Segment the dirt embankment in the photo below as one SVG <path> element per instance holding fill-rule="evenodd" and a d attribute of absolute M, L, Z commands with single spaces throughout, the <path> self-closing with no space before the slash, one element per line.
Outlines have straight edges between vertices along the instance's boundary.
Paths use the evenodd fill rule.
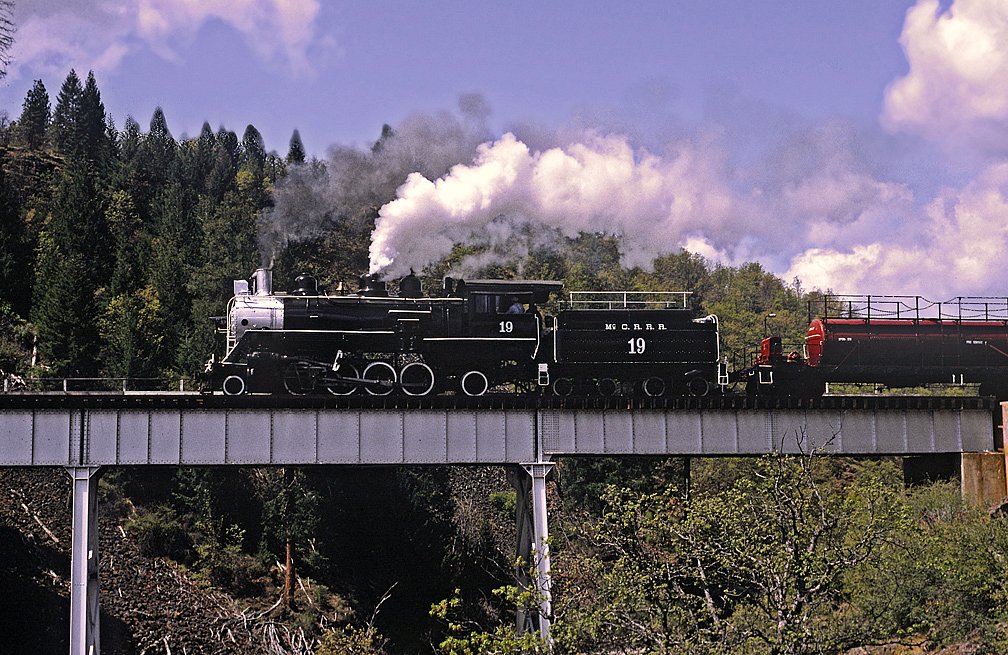
<path fill-rule="evenodd" d="M 226 595 L 205 588 L 172 563 L 144 556 L 121 527 L 122 507 L 108 506 L 99 508 L 101 643 L 103 655 L 120 655 L 168 653 L 235 654 L 263 653 L 262 625 Z M 0 597 L 0 653 L 65 653 L 69 647 L 70 550 L 72 527 L 72 488 L 69 476 L 61 469 L 0 469 L 0 572 L 3 582 Z"/>

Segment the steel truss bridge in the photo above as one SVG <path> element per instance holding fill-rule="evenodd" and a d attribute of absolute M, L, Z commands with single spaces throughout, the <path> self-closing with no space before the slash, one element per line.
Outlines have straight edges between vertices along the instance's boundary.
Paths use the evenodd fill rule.
<path fill-rule="evenodd" d="M 837 396 L 810 400 L 770 401 L 740 397 L 581 400 L 506 396 L 416 398 L 226 396 L 183 393 L 83 393 L 0 394 L 0 466 L 65 467 L 73 480 L 70 655 L 96 655 L 100 652 L 97 517 L 97 478 L 103 466 L 427 465 L 505 465 L 518 494 L 519 555 L 534 563 L 543 597 L 537 622 L 541 634 L 548 640 L 551 614 L 546 479 L 556 457 L 594 455 L 738 456 L 817 451 L 837 455 L 916 455 L 994 451 L 995 404 L 990 399 L 963 397 Z"/>

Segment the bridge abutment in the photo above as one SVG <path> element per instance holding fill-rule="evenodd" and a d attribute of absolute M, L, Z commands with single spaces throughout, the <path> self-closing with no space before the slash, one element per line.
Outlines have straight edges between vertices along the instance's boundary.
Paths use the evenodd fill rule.
<path fill-rule="evenodd" d="M 1006 483 L 1006 469 L 1005 454 L 1002 450 L 995 452 L 971 453 L 961 453 L 961 490 L 963 498 L 975 504 L 983 506 L 990 506 L 1001 503 L 1008 494 L 1008 483 Z"/>
<path fill-rule="evenodd" d="M 961 489 L 963 498 L 982 506 L 991 506 L 1004 502 L 1008 495 L 1008 455 L 1004 446 L 1008 441 L 1008 402 L 1002 402 L 1000 416 L 995 415 L 995 429 L 994 452 L 961 453 Z"/>

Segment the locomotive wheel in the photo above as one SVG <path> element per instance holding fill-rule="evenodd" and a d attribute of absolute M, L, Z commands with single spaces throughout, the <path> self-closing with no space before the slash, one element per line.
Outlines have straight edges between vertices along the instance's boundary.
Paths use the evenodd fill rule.
<path fill-rule="evenodd" d="M 325 385 L 326 390 L 331 394 L 340 396 L 353 394 L 358 388 L 358 382 L 339 378 L 360 378 L 360 374 L 357 368 L 353 364 L 345 363 L 339 364 L 335 371 L 327 374 Z"/>
<path fill-rule="evenodd" d="M 428 394 L 433 390 L 435 383 L 435 375 L 432 369 L 426 364 L 422 362 L 412 362 L 405 365 L 401 370 L 399 377 L 400 385 L 406 395 L 417 396 L 423 396 Z"/>
<path fill-rule="evenodd" d="M 362 376 L 365 381 L 366 392 L 372 395 L 383 396 L 390 394 L 395 388 L 397 379 L 396 371 L 391 365 L 383 361 L 376 361 L 369 364 L 364 370 Z"/>
<path fill-rule="evenodd" d="M 597 382 L 596 386 L 599 394 L 604 397 L 610 397 L 615 396 L 619 388 L 618 382 L 611 378 L 600 378 Z"/>
<path fill-rule="evenodd" d="M 657 377 L 650 377 L 643 382 L 642 389 L 645 395 L 651 397 L 658 397 L 664 394 L 666 387 L 664 380 Z"/>
<path fill-rule="evenodd" d="M 291 395 L 304 395 L 308 390 L 304 382 L 310 377 L 309 364 L 298 361 L 289 363 L 284 369 L 283 380 L 284 387 Z"/>
<path fill-rule="evenodd" d="M 225 395 L 242 395 L 246 390 L 246 384 L 243 378 L 238 375 L 230 375 L 225 378 L 222 383 L 222 390 Z"/>
<path fill-rule="evenodd" d="M 573 392 L 574 386 L 574 381 L 570 378 L 557 378 L 553 383 L 552 388 L 555 395 L 563 397 L 569 396 Z"/>
<path fill-rule="evenodd" d="M 461 378 L 460 385 L 462 391 L 465 395 L 472 396 L 481 396 L 486 393 L 489 387 L 489 382 L 487 376 L 479 370 L 473 370 L 468 372 Z"/>
<path fill-rule="evenodd" d="M 699 376 L 695 376 L 687 380 L 686 384 L 688 392 L 691 396 L 700 397 L 706 396 L 710 390 L 710 385 L 707 380 Z"/>

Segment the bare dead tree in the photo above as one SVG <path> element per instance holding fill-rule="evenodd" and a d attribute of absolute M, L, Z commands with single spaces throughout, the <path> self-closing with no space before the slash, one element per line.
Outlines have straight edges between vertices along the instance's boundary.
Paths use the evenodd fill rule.
<path fill-rule="evenodd" d="M 7 71 L 7 67 L 11 61 L 10 52 L 14 42 L 14 37 L 16 30 L 13 18 L 14 0 L 0 0 L 0 79 L 6 76 Z"/>

